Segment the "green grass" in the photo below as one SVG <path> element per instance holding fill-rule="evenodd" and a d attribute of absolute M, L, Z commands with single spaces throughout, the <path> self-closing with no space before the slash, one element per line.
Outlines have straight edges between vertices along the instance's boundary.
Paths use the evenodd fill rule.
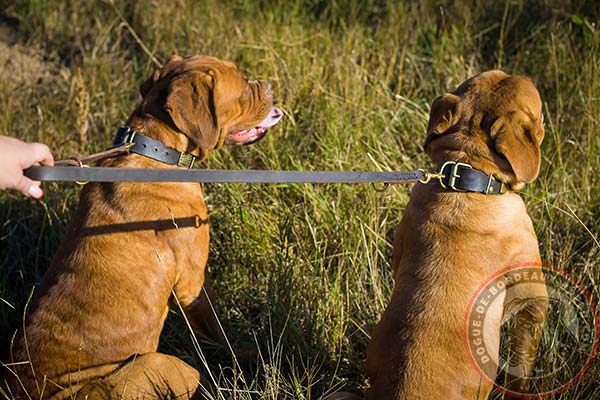
<path fill-rule="evenodd" d="M 600 6 L 595 2 L 560 1 L 454 2 L 443 1 L 403 2 L 366 0 L 352 1 L 120 1 L 18 0 L 0 2 L 0 22 L 16 30 L 17 47 L 41 62 L 41 70 L 20 79 L 10 58 L 0 68 L 10 73 L 0 80 L 0 133 L 49 144 L 57 159 L 106 149 L 116 128 L 123 123 L 139 98 L 137 88 L 156 66 L 151 59 L 166 60 L 170 54 L 208 54 L 236 62 L 250 77 L 270 80 L 286 118 L 258 145 L 242 148 L 227 148 L 216 153 L 206 162 L 206 167 L 320 170 L 401 170 L 432 166 L 421 150 L 431 100 L 480 71 L 495 68 L 530 76 L 543 96 L 546 127 L 540 178 L 522 193 L 538 234 L 543 261 L 572 273 L 591 293 L 596 303 L 600 301 L 600 178 Z M 366 186 L 334 185 L 204 185 L 211 214 L 212 236 L 209 265 L 219 295 L 217 310 L 235 348 L 259 348 L 259 361 L 240 360 L 239 365 L 223 352 L 201 344 L 224 398 L 315 399 L 333 387 L 360 392 L 365 388 L 364 357 L 369 334 L 384 308 L 391 292 L 391 237 L 407 202 L 410 188 L 398 185 L 381 194 Z M 13 193 L 0 193 L 0 360 L 6 359 L 12 333 L 21 323 L 23 307 L 33 285 L 39 282 L 66 228 L 77 202 L 79 187 L 69 184 L 47 184 L 44 202 L 29 201 Z M 199 368 L 203 364 L 179 313 L 175 309 L 163 333 L 160 350 L 180 357 Z M 551 399 L 595 399 L 600 372 L 597 361 L 578 385 Z"/>

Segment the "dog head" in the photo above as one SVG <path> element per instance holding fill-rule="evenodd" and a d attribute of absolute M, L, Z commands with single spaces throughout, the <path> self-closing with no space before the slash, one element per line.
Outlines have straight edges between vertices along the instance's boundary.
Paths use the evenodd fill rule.
<path fill-rule="evenodd" d="M 270 85 L 264 81 L 249 81 L 231 62 L 223 61 L 213 57 L 199 55 L 183 58 L 174 54 L 162 68 L 155 71 L 140 87 L 142 98 L 141 111 L 165 122 L 175 131 L 183 134 L 201 150 L 203 158 L 212 150 L 220 148 L 226 140 L 236 144 L 249 144 L 260 140 L 266 133 L 267 128 L 276 124 L 282 118 L 282 112 L 272 105 L 272 96 Z"/>
<path fill-rule="evenodd" d="M 496 178 L 510 186 L 512 190 L 519 190 L 536 178 L 539 172 L 541 159 L 540 148 L 544 135 L 542 108 L 540 95 L 529 78 L 521 76 L 510 75 L 498 70 L 493 70 L 482 73 L 464 82 L 454 91 L 443 95 L 434 100 L 431 109 L 424 148 L 428 155 L 438 164 L 448 160 L 466 162 L 485 172 L 494 174 Z"/>

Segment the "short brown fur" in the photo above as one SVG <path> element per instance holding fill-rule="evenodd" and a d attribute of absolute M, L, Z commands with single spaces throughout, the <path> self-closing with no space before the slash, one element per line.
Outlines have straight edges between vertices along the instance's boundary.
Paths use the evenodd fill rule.
<path fill-rule="evenodd" d="M 26 390 L 33 398 L 69 398 L 77 394 L 78 398 L 98 399 L 115 398 L 187 398 L 197 394 L 200 378 L 198 371 L 179 359 L 156 352 L 160 334 L 171 302 L 175 297 L 183 308 L 193 327 L 203 332 L 205 328 L 215 329 L 203 290 L 209 243 L 208 215 L 200 185 L 195 183 L 89 183 L 82 191 L 78 210 L 26 316 L 25 331 L 13 352 L 14 362 L 31 361 L 31 365 L 15 367 L 18 378 L 12 380 L 12 393 L 18 398 L 27 398 L 21 391 Z M 175 149 L 194 153 L 201 159 L 223 144 L 226 134 L 235 129 L 250 129 L 265 118 L 272 106 L 272 97 L 268 84 L 262 81 L 248 81 L 232 63 L 205 56 L 182 57 L 174 56 L 141 85 L 142 101 L 126 122 L 130 127 Z M 100 162 L 103 167 L 166 168 L 170 166 L 140 155 L 132 154 Z"/>
<path fill-rule="evenodd" d="M 540 263 L 537 238 L 523 202 L 517 193 L 511 192 L 501 195 L 491 195 L 445 191 L 434 181 L 426 185 L 416 185 L 402 220 L 395 233 L 393 256 L 395 287 L 389 304 L 374 331 L 367 350 L 367 370 L 371 385 L 366 397 L 373 400 L 486 399 L 493 386 L 481 376 L 472 364 L 463 341 L 463 326 L 470 299 L 487 279 L 500 269 L 522 263 Z M 541 98 L 529 78 L 508 75 L 500 71 L 488 71 L 468 80 L 452 93 L 447 93 L 433 102 L 425 145 L 426 152 L 437 165 L 449 160 L 468 163 L 487 174 L 493 174 L 515 192 L 537 177 L 540 163 L 540 146 L 544 135 Z M 543 285 L 523 285 L 522 289 L 504 298 L 505 306 L 516 298 L 523 300 L 518 310 L 488 310 L 496 325 L 484 334 L 498 347 L 501 321 L 517 314 L 537 327 L 535 335 L 529 336 L 516 326 L 514 334 L 535 355 L 547 306 L 547 295 Z M 527 378 L 533 366 L 530 362 L 524 362 L 525 373 L 511 381 L 511 390 L 527 390 Z M 493 379 L 495 370 L 485 372 Z"/>

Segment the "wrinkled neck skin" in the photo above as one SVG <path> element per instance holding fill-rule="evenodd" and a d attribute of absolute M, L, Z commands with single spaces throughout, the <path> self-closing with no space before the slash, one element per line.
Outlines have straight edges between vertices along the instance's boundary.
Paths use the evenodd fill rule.
<path fill-rule="evenodd" d="M 516 177 L 508 161 L 503 157 L 493 151 L 493 145 L 490 138 L 488 143 L 483 143 L 482 139 L 476 135 L 466 138 L 464 136 L 452 135 L 447 135 L 435 139 L 427 146 L 426 151 L 438 169 L 445 161 L 452 161 L 466 163 L 487 174 L 492 174 L 495 178 L 504 183 L 509 187 L 511 191 L 517 192 L 524 188 L 525 183 L 517 181 Z"/>

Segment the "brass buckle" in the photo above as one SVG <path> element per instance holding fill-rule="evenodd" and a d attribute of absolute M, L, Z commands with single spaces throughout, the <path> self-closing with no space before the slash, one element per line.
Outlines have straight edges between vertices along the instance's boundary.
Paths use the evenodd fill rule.
<path fill-rule="evenodd" d="M 134 139 L 136 135 L 137 132 L 131 129 L 130 127 L 126 126 L 125 126 L 120 127 L 126 129 L 126 130 L 123 134 L 119 135 L 119 139 L 121 139 L 117 145 L 123 145 L 123 144 L 127 145 L 129 144 L 134 145 Z"/>
<path fill-rule="evenodd" d="M 185 152 L 181 152 L 177 164 L 180 167 L 184 167 L 188 169 L 192 168 L 196 159 L 196 157 L 189 153 Z"/>
<path fill-rule="evenodd" d="M 445 189 L 451 189 L 458 192 L 463 192 L 467 191 L 455 187 L 456 180 L 462 176 L 458 174 L 458 168 L 462 167 L 470 169 L 474 169 L 470 164 L 458 162 L 450 161 L 446 161 L 440 168 L 438 171 L 439 174 L 442 174 L 445 168 L 449 165 L 451 165 L 450 174 L 448 175 L 449 181 L 447 185 L 443 183 L 442 179 L 440 179 L 440 185 Z"/>
<path fill-rule="evenodd" d="M 124 139 L 123 143 L 126 144 L 135 144 L 134 139 L 136 135 L 136 132 L 134 131 L 128 131 Z"/>

